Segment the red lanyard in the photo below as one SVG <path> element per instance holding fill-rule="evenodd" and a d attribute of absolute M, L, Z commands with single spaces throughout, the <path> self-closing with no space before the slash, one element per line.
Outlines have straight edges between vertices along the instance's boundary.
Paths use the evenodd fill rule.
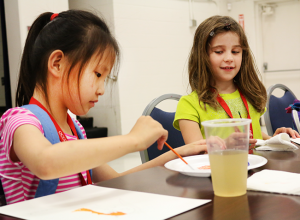
<path fill-rule="evenodd" d="M 57 131 L 61 142 L 67 141 L 68 140 L 65 135 L 64 133 L 55 120 L 52 116 L 42 104 L 34 98 L 32 97 L 30 100 L 29 104 L 34 104 L 40 107 L 41 108 L 48 114 L 56 128 Z M 71 129 L 75 137 L 76 135 L 77 139 L 79 139 L 75 127 L 71 118 L 68 113 L 67 115 L 67 122 Z M 81 181 L 82 186 L 89 184 L 92 184 L 91 177 L 89 171 L 86 171 L 87 175 L 87 180 L 88 180 L 87 184 L 81 172 L 79 174 Z"/>
<path fill-rule="evenodd" d="M 232 118 L 233 118 L 232 114 L 230 110 L 230 109 L 227 104 L 222 97 L 218 94 L 217 99 L 217 100 L 222 107 L 231 119 Z M 239 89 L 238 88 L 239 93 L 246 108 L 248 116 L 247 114 L 247 118 L 250 119 L 252 118 L 250 116 L 248 104 L 246 99 Z M 252 139 L 253 135 L 253 132 L 252 123 L 250 123 L 250 136 Z M 254 152 L 250 149 L 249 152 L 250 153 Z"/>

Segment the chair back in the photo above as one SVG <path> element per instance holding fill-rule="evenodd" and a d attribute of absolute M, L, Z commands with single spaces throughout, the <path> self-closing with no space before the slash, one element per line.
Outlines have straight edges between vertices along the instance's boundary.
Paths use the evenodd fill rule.
<path fill-rule="evenodd" d="M 267 131 L 269 136 L 273 136 L 273 135 L 277 128 L 284 127 L 288 127 L 293 128 L 293 121 L 289 114 L 287 114 L 285 108 L 286 108 L 292 103 L 293 103 L 296 98 L 296 97 L 292 91 L 286 86 L 282 84 L 276 84 L 268 88 L 267 93 L 267 106 L 266 104 L 267 109 L 266 113 L 264 115 Z M 276 89 L 281 89 L 284 91 L 284 95 L 281 97 L 277 97 L 273 95 L 272 96 L 272 92 Z"/>
<path fill-rule="evenodd" d="M 161 102 L 168 99 L 171 99 L 179 101 L 181 95 L 175 94 L 167 94 L 157 97 L 149 103 L 145 109 L 143 113 L 143 115 L 149 115 L 155 120 L 159 122 L 163 127 L 165 129 L 168 131 L 168 138 L 167 142 L 172 148 L 176 148 L 185 144 L 182 136 L 180 131 L 176 130 L 173 126 L 174 116 L 175 118 L 175 112 L 166 112 L 154 106 L 156 106 Z M 142 162 L 143 163 L 153 159 L 166 152 L 169 151 L 169 148 L 165 147 L 161 150 L 157 150 L 157 144 L 156 142 L 153 144 L 147 149 L 143 151 L 140 151 L 140 154 Z"/>

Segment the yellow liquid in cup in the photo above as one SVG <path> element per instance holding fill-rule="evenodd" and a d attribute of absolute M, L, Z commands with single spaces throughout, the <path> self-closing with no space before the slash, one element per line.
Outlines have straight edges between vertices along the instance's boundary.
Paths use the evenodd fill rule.
<path fill-rule="evenodd" d="M 246 194 L 247 175 L 248 157 L 248 152 L 239 150 L 226 150 L 224 151 L 217 151 L 209 154 L 209 157 L 211 169 L 212 182 L 213 186 L 214 194 L 218 196 L 225 197 L 229 197 L 240 196 Z"/>

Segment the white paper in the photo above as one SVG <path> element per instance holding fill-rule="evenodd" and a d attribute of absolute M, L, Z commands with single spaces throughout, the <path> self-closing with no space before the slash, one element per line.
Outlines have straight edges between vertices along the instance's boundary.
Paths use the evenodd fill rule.
<path fill-rule="evenodd" d="M 300 138 L 294 138 L 296 139 L 291 138 L 290 140 L 295 143 L 300 145 Z"/>
<path fill-rule="evenodd" d="M 280 151 L 290 151 L 297 150 L 298 148 L 297 146 L 290 142 L 292 141 L 287 133 L 281 133 L 267 140 L 263 140 L 257 139 L 256 148 L 256 150 L 261 150 Z"/>
<path fill-rule="evenodd" d="M 250 177 L 247 180 L 247 190 L 261 191 L 278 193 L 296 195 L 300 195 L 300 174 L 282 171 L 269 170 L 265 169 L 265 170 L 255 173 Z"/>
<path fill-rule="evenodd" d="M 52 220 L 67 220 L 65 219 L 80 220 L 84 219 L 93 220 L 105 219 L 130 220 L 145 220 L 166 219 L 184 212 L 207 203 L 212 200 L 193 199 L 169 196 L 147 193 L 124 190 L 102 187 L 92 185 L 88 185 L 64 192 L 13 204 L 0 207 L 0 213 L 7 215 L 25 219 Z M 85 208 L 102 214 L 93 213 L 88 211 L 74 211 L 82 208 Z M 112 216 L 103 214 L 110 214 L 115 212 L 121 212 L 125 215 Z"/>

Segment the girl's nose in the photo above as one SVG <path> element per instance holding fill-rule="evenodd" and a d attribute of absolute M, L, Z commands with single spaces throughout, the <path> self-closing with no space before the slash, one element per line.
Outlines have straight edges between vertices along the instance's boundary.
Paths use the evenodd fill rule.
<path fill-rule="evenodd" d="M 104 82 L 101 82 L 98 87 L 97 91 L 96 92 L 98 96 L 103 95 L 105 91 L 105 87 Z"/>
<path fill-rule="evenodd" d="M 233 61 L 233 57 L 231 53 L 232 52 L 229 52 L 225 54 L 224 61 L 227 62 L 232 62 Z"/>

